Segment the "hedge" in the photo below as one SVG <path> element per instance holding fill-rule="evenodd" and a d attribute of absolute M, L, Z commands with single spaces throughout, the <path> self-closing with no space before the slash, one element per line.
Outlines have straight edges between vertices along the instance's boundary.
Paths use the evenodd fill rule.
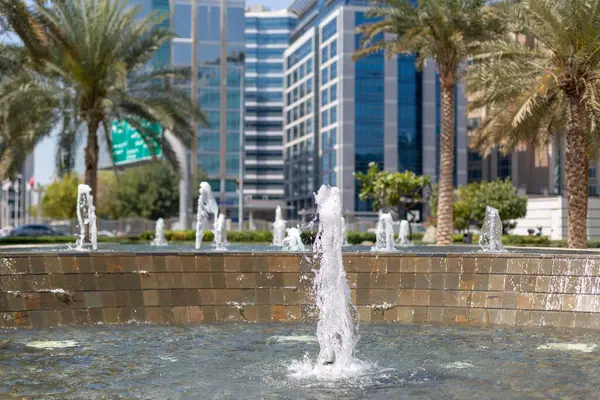
<path fill-rule="evenodd" d="M 567 247 L 567 240 L 551 241 L 547 236 L 528 236 L 506 235 L 503 238 L 503 245 L 509 246 L 552 247 Z M 0 245 L 31 244 L 62 244 L 75 243 L 76 237 L 72 236 L 10 237 L 0 237 Z M 227 240 L 233 243 L 271 243 L 273 238 L 272 233 L 267 231 L 228 231 Z M 146 243 L 154 239 L 154 231 L 147 231 L 137 236 L 113 237 L 100 236 L 97 241 L 104 243 Z M 173 231 L 165 231 L 166 240 L 173 242 L 195 242 L 195 230 Z M 348 244 L 359 245 L 365 242 L 375 243 L 377 234 L 369 232 L 348 232 Z M 306 245 L 310 245 L 315 241 L 316 231 L 303 231 L 301 235 L 303 241 Z M 205 231 L 203 242 L 212 242 L 214 237 L 212 231 Z M 463 234 L 453 235 L 454 244 L 463 244 Z M 600 240 L 588 241 L 588 248 L 600 248 Z M 423 234 L 412 234 L 412 241 L 419 245 Z M 473 245 L 478 244 L 478 236 L 473 234 Z"/>

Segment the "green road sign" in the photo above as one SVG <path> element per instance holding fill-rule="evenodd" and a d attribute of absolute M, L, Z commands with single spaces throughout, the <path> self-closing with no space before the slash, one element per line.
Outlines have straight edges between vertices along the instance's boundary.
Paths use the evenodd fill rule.
<path fill-rule="evenodd" d="M 126 121 L 114 122 L 112 125 L 111 133 L 112 143 L 112 153 L 113 159 L 116 165 L 125 164 L 144 160 L 151 159 L 153 154 L 139 132 Z M 154 124 L 151 128 L 152 132 L 159 138 L 162 133 L 162 129 L 158 124 Z M 157 143 L 154 147 L 154 154 L 158 157 L 163 154 Z"/>

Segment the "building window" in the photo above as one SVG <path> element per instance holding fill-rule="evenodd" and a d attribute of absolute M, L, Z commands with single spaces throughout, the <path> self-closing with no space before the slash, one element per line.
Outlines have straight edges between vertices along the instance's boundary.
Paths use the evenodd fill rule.
<path fill-rule="evenodd" d="M 293 73 L 293 83 L 295 84 L 298 80 L 298 70 L 294 70 Z"/>
<path fill-rule="evenodd" d="M 330 58 L 332 58 L 336 56 L 337 54 L 337 39 L 336 39 L 332 41 L 329 47 L 330 47 Z"/>
<path fill-rule="evenodd" d="M 302 117 L 304 116 L 304 103 L 301 103 L 299 106 L 299 116 Z"/>
<path fill-rule="evenodd" d="M 330 101 L 333 102 L 337 100 L 337 82 L 330 87 Z"/>
<path fill-rule="evenodd" d="M 309 78 L 306 82 L 307 88 L 307 92 L 308 94 L 312 93 L 312 78 Z"/>
<path fill-rule="evenodd" d="M 596 196 L 597 194 L 596 186 L 594 185 L 589 185 L 588 188 L 588 195 L 591 196 Z"/>
<path fill-rule="evenodd" d="M 337 17 L 333 19 L 322 28 L 322 39 L 323 43 L 325 41 L 337 33 Z"/>
<path fill-rule="evenodd" d="M 323 111 L 321 114 L 321 126 L 327 126 L 329 124 L 328 119 L 328 111 Z"/>
<path fill-rule="evenodd" d="M 330 131 L 331 147 L 332 147 L 336 146 L 337 142 L 337 130 L 338 129 L 334 128 Z"/>
<path fill-rule="evenodd" d="M 321 72 L 321 76 L 322 80 L 321 84 L 324 85 L 328 82 L 328 72 L 327 68 L 324 68 Z"/>
<path fill-rule="evenodd" d="M 330 66 L 330 79 L 332 80 L 336 78 L 337 76 L 337 62 L 333 62 Z"/>
<path fill-rule="evenodd" d="M 288 92 L 287 95 L 287 105 L 290 105 L 292 102 L 291 96 L 291 92 Z"/>
<path fill-rule="evenodd" d="M 299 86 L 300 94 L 300 98 L 304 97 L 305 93 L 305 88 L 304 84 L 302 84 Z"/>
<path fill-rule="evenodd" d="M 312 58 L 311 58 L 306 61 L 306 68 L 307 74 L 308 74 L 312 73 Z"/>
<path fill-rule="evenodd" d="M 321 105 L 324 106 L 328 103 L 328 92 L 327 90 L 323 90 L 321 94 Z"/>
<path fill-rule="evenodd" d="M 191 5 L 187 4 L 174 4 L 173 21 L 173 25 L 175 29 L 175 34 L 180 38 L 191 38 L 191 15 L 192 17 L 191 9 Z"/>
<path fill-rule="evenodd" d="M 332 124 L 337 122 L 337 108 L 338 107 L 334 106 L 330 109 L 330 123 L 332 123 Z"/>
<path fill-rule="evenodd" d="M 511 176 L 511 157 L 512 156 L 509 155 L 505 156 L 499 156 L 498 161 L 498 177 L 502 179 L 510 178 Z"/>
<path fill-rule="evenodd" d="M 321 142 L 321 150 L 325 153 L 329 148 L 329 134 L 326 130 L 326 132 L 323 132 Z"/>
<path fill-rule="evenodd" d="M 308 134 L 312 133 L 312 119 L 308 119 L 306 122 L 306 130 Z"/>
<path fill-rule="evenodd" d="M 305 75 L 304 70 L 304 65 L 301 65 L 299 68 L 300 79 L 304 78 Z"/>
<path fill-rule="evenodd" d="M 322 54 L 321 63 L 324 64 L 328 59 L 328 54 L 329 54 L 327 46 L 322 49 Z"/>
<path fill-rule="evenodd" d="M 312 111 L 312 100 L 310 99 L 308 99 L 306 103 L 307 114 L 311 113 Z"/>

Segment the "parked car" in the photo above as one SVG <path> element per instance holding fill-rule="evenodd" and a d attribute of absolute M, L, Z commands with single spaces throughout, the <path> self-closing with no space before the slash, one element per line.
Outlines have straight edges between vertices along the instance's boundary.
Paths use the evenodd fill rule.
<path fill-rule="evenodd" d="M 10 231 L 9 236 L 18 236 L 22 237 L 27 236 L 31 237 L 34 236 L 63 236 L 63 234 L 47 226 L 43 225 L 22 225 L 15 228 Z"/>
<path fill-rule="evenodd" d="M 8 226 L 1 229 L 0 230 L 0 237 L 5 237 L 10 236 L 11 231 L 15 228 L 11 226 Z"/>

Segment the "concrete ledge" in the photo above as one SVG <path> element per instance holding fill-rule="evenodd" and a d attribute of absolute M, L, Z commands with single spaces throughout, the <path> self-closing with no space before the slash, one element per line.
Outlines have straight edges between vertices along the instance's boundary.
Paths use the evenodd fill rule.
<path fill-rule="evenodd" d="M 264 253 L 252 255 L 240 253 L 168 253 L 154 254 L 110 253 L 79 254 L 67 253 L 6 254 L 0 260 L 0 327 L 11 328 L 25 327 L 32 328 L 73 324 L 142 322 L 183 324 L 234 320 L 251 322 L 313 320 L 316 314 L 313 293 L 313 258 L 306 254 Z M 357 253 L 343 255 L 353 301 L 363 322 L 395 322 L 522 326 L 546 326 L 600 329 L 600 256 L 576 253 L 543 255 L 509 253 L 497 254 L 472 253 L 460 254 Z"/>

